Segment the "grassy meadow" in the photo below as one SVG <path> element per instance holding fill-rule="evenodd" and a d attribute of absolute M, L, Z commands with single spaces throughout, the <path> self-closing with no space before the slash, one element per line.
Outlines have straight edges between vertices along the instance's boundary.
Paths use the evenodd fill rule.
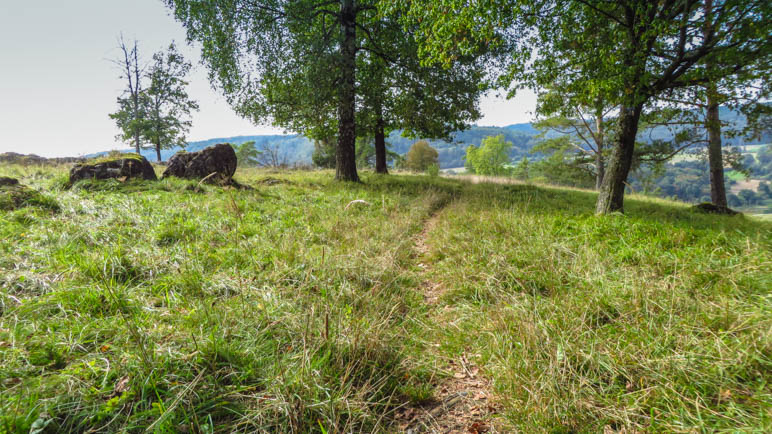
<path fill-rule="evenodd" d="M 396 432 L 401 408 L 431 406 L 438 387 L 453 377 L 453 364 L 461 358 L 474 363 L 489 383 L 497 411 L 485 422 L 492 432 L 623 432 L 772 431 L 772 223 L 750 218 L 705 215 L 678 203 L 631 195 L 624 215 L 595 217 L 593 192 L 529 185 L 474 184 L 447 178 L 363 173 L 363 184 L 336 183 L 331 172 L 239 170 L 235 178 L 253 190 L 225 189 L 182 180 L 81 182 L 65 190 L 67 167 L 2 165 L 0 176 L 12 176 L 43 194 L 33 201 L 0 200 L 0 433 L 53 432 Z M 437 299 L 426 297 L 429 285 Z"/>

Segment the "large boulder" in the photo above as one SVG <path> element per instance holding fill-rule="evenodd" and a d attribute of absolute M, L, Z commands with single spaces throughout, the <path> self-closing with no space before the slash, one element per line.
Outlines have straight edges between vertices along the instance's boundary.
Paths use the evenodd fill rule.
<path fill-rule="evenodd" d="M 237 164 L 237 157 L 232 147 L 228 144 L 219 144 L 196 152 L 177 152 L 168 162 L 168 168 L 163 172 L 162 178 L 173 176 L 181 178 L 194 179 L 204 179 L 209 183 L 225 185 L 229 185 L 233 184 L 232 177 L 236 170 Z"/>
<path fill-rule="evenodd" d="M 70 184 L 83 179 L 96 179 L 101 180 L 115 178 L 131 179 L 136 178 L 148 180 L 157 180 L 157 177 L 152 166 L 145 157 L 135 154 L 125 154 L 115 158 L 104 158 L 77 164 L 70 170 Z"/>

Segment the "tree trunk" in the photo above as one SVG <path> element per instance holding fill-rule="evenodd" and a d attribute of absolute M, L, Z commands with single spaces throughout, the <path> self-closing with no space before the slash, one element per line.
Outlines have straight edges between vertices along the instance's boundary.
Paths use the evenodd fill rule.
<path fill-rule="evenodd" d="M 384 121 L 382 115 L 382 106 L 377 106 L 377 117 L 375 131 L 375 153 L 376 159 L 375 172 L 381 174 L 388 174 L 388 171 L 386 157 L 386 147 L 385 140 Z"/>
<path fill-rule="evenodd" d="M 707 103 L 707 109 L 705 127 L 708 132 L 709 141 L 708 144 L 708 153 L 711 195 L 711 200 L 713 204 L 719 207 L 727 208 L 727 201 L 724 178 L 724 168 L 722 150 L 720 117 L 719 116 L 719 105 L 717 87 L 714 82 L 710 82 L 706 87 Z M 709 35 L 712 31 L 713 27 L 712 18 L 712 0 L 707 0 L 704 6 L 704 11 L 706 15 L 705 24 L 703 31 L 703 35 Z M 710 61 L 707 66 L 708 70 L 712 69 Z"/>
<path fill-rule="evenodd" d="M 597 148 L 596 159 L 596 190 L 600 190 L 601 188 L 605 172 L 605 163 L 603 158 L 604 142 L 604 134 L 605 134 L 603 122 L 603 111 L 601 106 L 596 112 L 596 144 Z"/>
<path fill-rule="evenodd" d="M 719 105 L 716 97 L 715 84 L 708 85 L 707 100 L 707 114 L 705 126 L 709 137 L 708 152 L 711 194 L 711 200 L 714 205 L 721 207 L 727 207 L 727 201 L 724 177 L 724 168 L 722 150 L 721 130 L 719 114 Z"/>
<path fill-rule="evenodd" d="M 338 143 L 336 158 L 336 179 L 346 181 L 359 181 L 356 166 L 355 143 L 356 138 L 355 117 L 356 31 L 355 23 L 356 17 L 355 0 L 341 0 L 341 42 L 340 47 L 341 79 L 339 89 L 338 122 L 339 120 Z"/>
<path fill-rule="evenodd" d="M 155 144 L 156 153 L 157 155 L 157 159 L 158 163 L 160 163 L 162 162 L 161 153 L 161 147 L 160 142 Z"/>
<path fill-rule="evenodd" d="M 619 134 L 614 145 L 603 180 L 596 205 L 596 214 L 607 214 L 613 212 L 623 212 L 624 191 L 627 178 L 632 162 L 639 119 L 642 111 L 643 103 L 640 102 L 636 105 L 623 105 L 619 117 Z"/>
<path fill-rule="evenodd" d="M 605 168 L 605 164 L 601 153 L 596 153 L 596 164 L 597 168 L 596 179 L 596 185 L 595 189 L 599 191 L 601 189 L 604 176 Z"/>
<path fill-rule="evenodd" d="M 135 149 L 137 154 L 141 155 L 140 152 L 140 140 L 139 135 L 140 134 L 136 133 L 134 138 L 135 144 Z"/>

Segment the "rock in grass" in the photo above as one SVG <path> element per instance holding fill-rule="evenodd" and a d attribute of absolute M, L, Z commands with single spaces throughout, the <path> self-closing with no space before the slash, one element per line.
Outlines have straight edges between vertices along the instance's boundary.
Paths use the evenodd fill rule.
<path fill-rule="evenodd" d="M 17 180 L 16 184 L 0 184 L 0 210 L 5 211 L 12 211 L 20 208 L 29 207 L 35 207 L 44 209 L 55 212 L 59 212 L 60 208 L 58 202 L 54 199 L 26 186 L 19 184 Z M 3 178 L 6 179 L 14 179 L 12 178 Z"/>
<path fill-rule="evenodd" d="M 17 179 L 9 177 L 0 177 L 0 186 L 10 186 L 19 185 L 19 181 Z"/>
<path fill-rule="evenodd" d="M 708 202 L 704 202 L 692 207 L 695 209 L 702 212 L 716 214 L 733 215 L 742 214 L 725 206 L 719 206 Z"/>
<path fill-rule="evenodd" d="M 237 157 L 232 147 L 227 144 L 219 144 L 196 152 L 177 152 L 168 162 L 168 166 L 161 178 L 172 176 L 189 179 L 200 179 L 211 184 L 234 185 L 232 178 L 237 166 Z"/>
<path fill-rule="evenodd" d="M 101 180 L 114 178 L 156 180 L 158 179 L 152 166 L 145 157 L 135 154 L 122 154 L 120 157 L 99 159 L 75 165 L 70 171 L 70 176 L 69 180 L 70 184 L 85 179 L 94 179 Z"/>

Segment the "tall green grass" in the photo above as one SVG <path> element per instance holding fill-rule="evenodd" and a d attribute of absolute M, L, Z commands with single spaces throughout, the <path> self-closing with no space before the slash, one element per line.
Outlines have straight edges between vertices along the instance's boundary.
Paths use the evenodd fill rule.
<path fill-rule="evenodd" d="M 772 399 L 772 295 L 772 226 L 740 217 L 718 217 L 703 215 L 677 204 L 634 197 L 626 202 L 627 215 L 593 216 L 594 194 L 523 186 L 481 185 L 448 208 L 433 234 L 434 277 L 444 285 L 447 322 L 439 321 L 436 326 L 449 353 L 469 350 L 477 352 L 501 399 L 506 424 L 521 431 L 594 432 L 613 429 L 680 432 L 710 430 L 769 431 Z"/>
<path fill-rule="evenodd" d="M 32 208 L 0 212 L 0 432 L 152 431 L 157 432 L 381 432 L 393 430 L 392 416 L 400 406 L 426 403 L 445 374 L 446 362 L 464 353 L 477 358 L 493 384 L 501 406 L 500 430 L 541 431 L 597 431 L 608 427 L 658 431 L 735 430 L 764 431 L 770 427 L 770 254 L 772 226 L 746 218 L 705 216 L 668 201 L 629 200 L 626 216 L 594 217 L 591 193 L 529 186 L 471 185 L 442 178 L 364 175 L 363 184 L 336 183 L 329 172 L 238 171 L 237 179 L 255 190 L 224 189 L 181 180 L 77 183 L 71 190 L 60 189 L 67 168 L 2 166 L 0 175 L 9 175 L 57 199 L 61 212 L 51 213 Z M 430 258 L 420 258 L 429 271 L 421 273 L 414 241 L 434 213 L 438 222 L 429 234 Z M 427 277 L 442 284 L 445 294 L 437 306 L 425 303 L 420 282 Z M 283 182 L 260 182 L 270 176 Z"/>

